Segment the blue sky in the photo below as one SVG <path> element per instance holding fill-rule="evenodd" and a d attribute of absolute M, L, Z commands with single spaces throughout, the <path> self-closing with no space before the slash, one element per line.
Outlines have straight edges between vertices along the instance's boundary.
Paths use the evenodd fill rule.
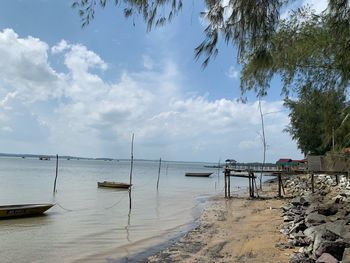
<path fill-rule="evenodd" d="M 0 152 L 72 155 L 95 157 L 127 158 L 129 154 L 131 133 L 135 132 L 135 157 L 139 158 L 193 161 L 216 161 L 220 159 L 231 158 L 244 162 L 262 160 L 261 128 L 257 102 L 254 94 L 248 94 L 248 104 L 236 102 L 240 95 L 239 85 L 240 67 L 236 63 L 236 53 L 233 47 L 220 42 L 218 57 L 203 71 L 200 61 L 194 61 L 194 49 L 203 39 L 203 24 L 197 13 L 203 10 L 200 1 L 186 2 L 183 11 L 170 25 L 147 32 L 145 24 L 139 18 L 124 20 L 120 11 L 111 4 L 104 10 L 97 9 L 96 18 L 88 27 L 82 29 L 77 10 L 71 9 L 71 1 L 25 0 L 4 0 L 0 12 L 0 143 Z M 264 113 L 277 112 L 265 115 L 268 150 L 266 159 L 273 162 L 280 157 L 301 158 L 300 154 L 290 136 L 282 131 L 288 124 L 288 114 L 283 107 L 279 83 L 275 80 L 268 95 L 262 103 Z M 321 10 L 326 1 L 304 1 Z"/>

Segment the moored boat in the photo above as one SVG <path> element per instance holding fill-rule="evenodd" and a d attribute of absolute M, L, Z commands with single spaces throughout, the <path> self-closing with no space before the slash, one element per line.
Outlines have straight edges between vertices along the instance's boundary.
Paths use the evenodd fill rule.
<path fill-rule="evenodd" d="M 185 176 L 198 177 L 208 177 L 213 173 L 211 172 L 204 172 L 206 173 L 202 172 L 193 172 L 189 173 L 186 173 Z"/>
<path fill-rule="evenodd" d="M 129 189 L 131 186 L 131 184 L 120 182 L 102 181 L 104 182 L 98 182 L 98 187 L 107 187 L 112 188 Z"/>
<path fill-rule="evenodd" d="M 42 214 L 53 206 L 55 205 L 51 203 L 47 203 L 45 204 L 28 204 L 8 205 L 0 206 L 0 218 L 11 218 L 20 217 L 33 216 Z"/>

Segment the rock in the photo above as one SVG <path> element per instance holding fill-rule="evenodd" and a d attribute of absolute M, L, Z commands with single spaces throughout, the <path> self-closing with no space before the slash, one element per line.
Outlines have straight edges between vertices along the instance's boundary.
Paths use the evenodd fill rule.
<path fill-rule="evenodd" d="M 350 232 L 346 233 L 343 235 L 342 236 L 343 241 L 349 245 L 350 247 Z"/>
<path fill-rule="evenodd" d="M 313 254 L 316 254 L 316 251 L 320 248 L 322 243 L 326 241 L 336 241 L 339 237 L 339 236 L 332 232 L 326 229 L 320 231 L 315 233 L 314 237 L 313 250 Z"/>
<path fill-rule="evenodd" d="M 343 263 L 350 263 L 350 248 L 345 248 L 343 255 L 342 262 Z"/>
<path fill-rule="evenodd" d="M 317 210 L 319 214 L 326 216 L 334 215 L 338 212 L 338 208 L 334 205 L 326 205 L 324 206 L 320 206 Z"/>
<path fill-rule="evenodd" d="M 315 255 L 319 257 L 320 256 L 324 253 L 328 253 L 335 257 L 338 260 L 342 260 L 343 255 L 346 245 L 346 243 L 342 241 L 338 240 L 339 241 L 327 241 L 321 242 L 320 246 L 319 247 L 315 252 Z"/>
<path fill-rule="evenodd" d="M 292 207 L 292 205 L 284 205 L 286 206 L 282 206 L 281 208 L 284 212 L 289 211 Z"/>
<path fill-rule="evenodd" d="M 293 221 L 294 218 L 291 216 L 287 215 L 283 217 L 284 222 L 288 222 Z"/>
<path fill-rule="evenodd" d="M 297 223 L 292 227 L 291 228 L 288 233 L 290 234 L 297 233 L 300 231 L 305 231 L 303 230 L 307 229 L 307 227 L 303 221 Z"/>
<path fill-rule="evenodd" d="M 338 195 L 333 198 L 332 199 L 334 202 L 338 204 L 339 203 L 340 203 L 344 202 L 347 198 L 341 195 Z"/>
<path fill-rule="evenodd" d="M 291 240 L 288 243 L 294 247 L 301 247 L 308 246 L 311 242 L 312 241 L 307 238 L 299 238 Z"/>
<path fill-rule="evenodd" d="M 290 263 L 313 263 L 316 261 L 310 258 L 308 258 L 302 254 L 298 253 L 297 254 L 293 254 L 290 259 Z"/>
<path fill-rule="evenodd" d="M 347 215 L 347 211 L 343 209 L 341 209 L 334 215 L 332 215 L 327 217 L 327 221 L 331 221 L 333 222 L 339 220 L 345 219 L 346 215 Z"/>
<path fill-rule="evenodd" d="M 310 213 L 305 219 L 306 225 L 309 226 L 319 225 L 326 222 L 326 218 L 327 218 L 325 215 L 317 213 L 313 212 L 315 213 Z"/>
<path fill-rule="evenodd" d="M 323 253 L 316 261 L 316 263 L 338 263 L 339 261 L 331 255 L 327 253 Z"/>
<path fill-rule="evenodd" d="M 327 230 L 326 229 L 332 232 L 341 237 L 347 233 L 350 232 L 350 225 L 346 225 L 346 221 L 344 220 L 338 220 L 334 222 L 328 222 L 324 224 L 319 225 L 310 227 L 304 231 L 304 234 L 309 237 L 314 238 L 315 234 L 316 233 L 323 230 Z"/>
<path fill-rule="evenodd" d="M 304 197 L 298 196 L 291 200 L 291 204 L 293 204 L 295 206 L 308 206 L 309 204 L 309 203 Z"/>

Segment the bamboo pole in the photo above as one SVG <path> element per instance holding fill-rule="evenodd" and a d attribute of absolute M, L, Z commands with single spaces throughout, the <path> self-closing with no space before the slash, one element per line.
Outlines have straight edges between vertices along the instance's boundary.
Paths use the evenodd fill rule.
<path fill-rule="evenodd" d="M 231 191 L 230 193 L 231 188 L 231 184 L 230 186 L 231 183 L 230 180 L 231 182 L 230 177 L 231 179 L 230 173 L 229 171 L 228 178 L 228 196 L 230 199 L 231 195 Z"/>
<path fill-rule="evenodd" d="M 278 197 L 281 197 L 281 174 L 278 174 Z"/>
<path fill-rule="evenodd" d="M 53 192 L 55 195 L 56 191 L 56 187 L 58 172 L 58 154 L 56 154 L 56 170 L 55 174 L 54 187 Z"/>
<path fill-rule="evenodd" d="M 133 149 L 134 137 L 134 133 L 132 134 L 131 149 L 131 158 L 130 171 L 129 182 L 130 186 L 129 191 L 129 209 L 131 209 L 131 190 L 132 180 L 133 164 Z"/>
<path fill-rule="evenodd" d="M 161 168 L 161 159 L 160 157 L 159 164 L 158 174 L 157 183 L 157 191 L 159 187 L 160 174 Z"/>
<path fill-rule="evenodd" d="M 248 175 L 249 185 L 249 196 L 251 197 L 252 196 L 251 183 L 251 174 L 249 171 Z"/>
<path fill-rule="evenodd" d="M 227 168 L 225 168 L 224 176 L 225 186 L 225 196 L 227 199 Z"/>

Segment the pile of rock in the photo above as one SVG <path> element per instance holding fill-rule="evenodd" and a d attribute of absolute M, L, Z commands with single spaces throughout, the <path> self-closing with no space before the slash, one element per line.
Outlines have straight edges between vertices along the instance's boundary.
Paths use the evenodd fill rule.
<path fill-rule="evenodd" d="M 288 236 L 288 244 L 277 244 L 278 247 L 285 248 L 297 248 L 297 252 L 292 255 L 290 262 L 295 263 L 309 263 L 313 262 L 322 263 L 338 263 L 336 262 L 350 263 L 350 185 L 348 181 L 345 177 L 340 177 L 338 185 L 336 185 L 336 180 L 330 176 L 326 175 L 321 175 L 315 178 L 315 193 L 312 194 L 310 188 L 310 177 L 306 176 L 297 176 L 287 181 L 286 186 L 289 192 L 296 197 L 290 201 L 288 205 L 282 207 L 284 223 L 281 230 L 282 233 Z"/>

